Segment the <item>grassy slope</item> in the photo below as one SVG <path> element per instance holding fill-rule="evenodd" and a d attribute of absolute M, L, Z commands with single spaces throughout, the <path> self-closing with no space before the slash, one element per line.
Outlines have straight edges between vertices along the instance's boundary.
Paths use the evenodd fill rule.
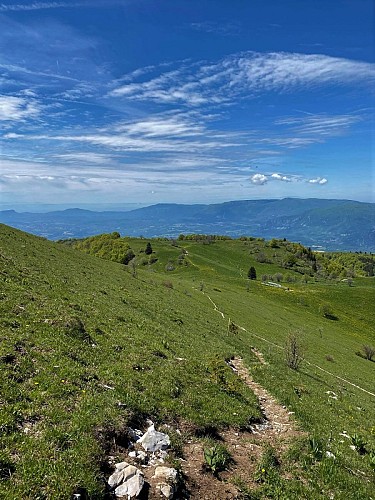
<path fill-rule="evenodd" d="M 244 269 L 251 265 L 266 272 L 267 263 L 261 265 L 249 256 L 245 243 L 235 242 L 217 242 L 208 248 L 184 241 L 191 263 L 199 267 L 201 280 L 205 281 L 205 290 L 224 313 L 248 331 L 241 334 L 245 343 L 254 345 L 262 350 L 269 364 L 266 368 L 253 368 L 253 376 L 260 382 L 295 414 L 306 430 L 312 435 L 323 441 L 323 446 L 336 455 L 337 461 L 325 461 L 313 468 L 307 466 L 305 471 L 312 484 L 319 478 L 314 494 L 317 498 L 322 490 L 335 492 L 335 498 L 366 498 L 373 489 L 373 485 L 366 485 L 354 476 L 364 474 L 371 483 L 371 473 L 366 459 L 349 449 L 347 439 L 339 435 L 345 430 L 350 434 L 359 433 L 374 447 L 375 398 L 305 363 L 298 373 L 285 368 L 284 353 L 268 342 L 260 340 L 258 336 L 284 347 L 286 335 L 291 331 L 299 331 L 306 353 L 306 359 L 328 371 L 352 382 L 375 394 L 375 365 L 355 355 L 363 344 L 375 344 L 374 323 L 374 278 L 358 278 L 353 288 L 343 283 L 292 283 L 290 292 L 264 286 L 257 282 L 251 282 L 249 292 L 245 291 Z M 322 304 L 328 304 L 338 318 L 334 321 L 324 318 L 320 312 Z M 326 391 L 334 391 L 338 396 L 337 400 L 330 398 Z M 327 355 L 333 356 L 334 362 L 326 360 Z"/>
<path fill-rule="evenodd" d="M 321 439 L 337 458 L 312 464 L 306 458 L 305 442 L 300 445 L 288 462 L 292 469 L 294 460 L 301 464 L 307 498 L 326 498 L 327 491 L 334 491 L 337 498 L 369 498 L 372 488 L 368 458 L 349 449 L 347 440 L 338 435 L 344 430 L 361 433 L 374 449 L 374 398 L 305 363 L 298 373 L 285 367 L 283 352 L 260 338 L 282 345 L 289 330 L 301 330 L 308 360 L 373 392 L 375 365 L 353 354 L 364 343 L 374 344 L 372 308 L 374 279 L 355 279 L 355 286 L 292 283 L 293 292 L 266 287 L 254 281 L 246 291 L 246 272 L 254 264 L 258 273 L 284 271 L 271 264 L 258 264 L 246 243 L 230 241 L 206 245 L 184 241 L 188 266 L 176 266 L 175 271 L 165 273 L 165 262 L 177 259 L 182 250 L 162 241 L 151 242 L 159 262 L 139 270 L 135 279 L 123 265 L 101 260 L 0 225 L 1 243 L 1 379 L 2 383 L 0 417 L 2 451 L 0 458 L 0 495 L 9 498 L 67 498 L 73 485 L 85 485 L 94 499 L 103 497 L 99 466 L 103 452 L 95 436 L 95 429 L 121 428 L 133 414 L 150 416 L 159 421 L 178 419 L 189 420 L 200 426 L 230 424 L 243 425 L 259 413 L 254 397 L 225 367 L 223 359 L 233 354 L 242 355 L 256 378 L 294 412 L 304 428 Z M 252 345 L 262 350 L 269 364 L 260 368 L 249 351 Z M 228 336 L 226 330 L 228 318 L 247 329 L 236 336 Z M 326 320 L 319 311 L 321 303 L 328 303 L 339 320 Z M 129 240 L 136 253 L 146 245 L 143 240 Z M 214 310 L 207 293 L 227 316 L 225 320 Z M 218 376 L 216 358 L 225 372 L 225 380 Z M 328 390 L 336 391 L 339 400 L 329 399 Z M 324 359 L 327 354 L 334 356 L 334 363 Z M 174 288 L 163 285 L 167 279 Z M 301 498 L 290 492 L 288 498 Z"/>
<path fill-rule="evenodd" d="M 192 421 L 201 426 L 233 423 L 243 425 L 260 414 L 253 394 L 235 379 L 229 368 L 225 370 L 227 381 L 236 385 L 235 394 L 216 382 L 214 368 L 216 354 L 222 361 L 240 348 L 237 339 L 226 339 L 225 327 L 200 294 L 177 286 L 173 289 L 165 287 L 156 275 L 134 279 L 122 265 L 97 259 L 6 227 L 1 225 L 1 358 L 2 406 L 0 411 L 2 454 L 2 473 L 6 478 L 8 470 L 15 470 L 11 480 L 0 481 L 0 493 L 7 492 L 8 498 L 67 498 L 74 484 L 82 484 L 100 496 L 99 465 L 101 452 L 93 430 L 100 427 L 121 427 L 132 414 L 146 414 L 160 421 L 171 420 L 178 417 Z"/>

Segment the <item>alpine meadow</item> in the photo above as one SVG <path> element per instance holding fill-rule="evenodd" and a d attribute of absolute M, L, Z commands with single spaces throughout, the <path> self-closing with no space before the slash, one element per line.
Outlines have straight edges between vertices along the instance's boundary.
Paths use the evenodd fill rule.
<path fill-rule="evenodd" d="M 178 472 L 174 498 L 337 498 L 372 499 L 374 488 L 375 430 L 373 416 L 375 394 L 374 379 L 374 258 L 368 254 L 320 254 L 290 241 L 180 234 L 178 240 L 123 238 L 117 232 L 81 240 L 53 242 L 1 225 L 1 427 L 0 497 L 16 499 L 65 499 L 74 494 L 90 499 L 113 498 L 108 480 L 116 463 L 128 462 L 141 468 L 146 484 L 138 498 L 159 498 L 160 490 L 153 490 L 153 473 L 160 464 Z M 170 438 L 165 455 L 143 457 L 142 467 L 137 456 L 139 445 L 131 440 L 134 428 L 145 432 L 150 421 Z"/>

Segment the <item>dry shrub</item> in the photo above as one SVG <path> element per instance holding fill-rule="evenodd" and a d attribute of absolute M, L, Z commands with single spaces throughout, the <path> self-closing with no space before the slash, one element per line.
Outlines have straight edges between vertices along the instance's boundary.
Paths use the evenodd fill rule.
<path fill-rule="evenodd" d="M 304 358 L 303 349 L 299 339 L 299 334 L 294 332 L 290 332 L 286 340 L 285 347 L 285 358 L 287 366 L 294 370 L 298 370 Z"/>

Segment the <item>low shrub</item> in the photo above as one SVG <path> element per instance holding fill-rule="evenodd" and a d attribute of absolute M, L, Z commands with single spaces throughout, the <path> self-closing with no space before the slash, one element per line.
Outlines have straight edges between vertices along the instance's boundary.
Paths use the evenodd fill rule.
<path fill-rule="evenodd" d="M 301 344 L 296 333 L 290 333 L 286 339 L 285 348 L 285 357 L 286 363 L 288 367 L 294 370 L 298 370 L 304 358 L 303 351 Z"/>
<path fill-rule="evenodd" d="M 209 448 L 204 448 L 204 457 L 206 465 L 215 476 L 218 472 L 225 470 L 228 466 L 231 460 L 231 456 L 226 447 L 221 444 L 216 444 Z"/>

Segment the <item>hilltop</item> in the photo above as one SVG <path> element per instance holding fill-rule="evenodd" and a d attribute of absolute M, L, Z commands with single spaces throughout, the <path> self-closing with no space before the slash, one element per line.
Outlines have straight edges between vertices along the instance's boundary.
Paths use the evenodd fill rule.
<path fill-rule="evenodd" d="M 285 240 L 266 241 L 249 238 L 234 240 L 218 237 L 185 236 L 175 240 L 127 238 L 114 234 L 87 240 L 56 243 L 0 225 L 0 255 L 2 288 L 0 296 L 1 346 L 1 415 L 0 497 L 16 499 L 67 499 L 75 487 L 85 488 L 92 499 L 106 498 L 105 485 L 111 470 L 111 456 L 118 462 L 128 458 L 129 427 L 146 428 L 148 418 L 171 435 L 171 449 L 166 462 L 183 472 L 190 498 L 215 498 L 225 485 L 240 498 L 370 498 L 374 479 L 370 451 L 375 450 L 374 409 L 374 363 L 364 357 L 363 345 L 374 346 L 374 280 L 368 266 L 373 264 L 358 254 L 324 256 L 324 266 L 310 250 Z M 261 425 L 271 422 L 258 398 L 255 383 L 283 405 L 296 430 L 283 439 L 274 429 L 272 436 Z M 202 451 L 222 442 L 237 459 L 217 477 L 202 469 L 205 460 L 202 452 L 191 456 L 191 447 Z M 297 371 L 286 365 L 284 348 L 291 332 L 304 349 L 305 360 Z M 242 358 L 243 381 L 229 365 Z M 234 440 L 238 440 L 246 453 L 241 460 Z M 251 266 L 257 271 L 255 279 L 247 278 Z M 196 464 L 194 482 L 188 465 Z M 128 255 L 127 263 L 115 262 Z M 108 259 L 86 254 L 82 249 Z"/>
<path fill-rule="evenodd" d="M 123 212 L 113 211 L 93 212 L 89 210 L 73 209 L 43 213 L 20 213 L 10 210 L 0 212 L 0 221 L 26 231 L 55 240 L 69 237 L 80 238 L 92 235 L 116 231 L 131 236 L 159 237 L 163 236 L 175 238 L 181 233 L 221 234 L 236 237 L 251 235 L 268 239 L 275 238 L 285 238 L 292 241 L 300 241 L 303 245 L 326 250 L 375 252 L 375 204 L 347 200 L 305 199 L 286 198 L 280 199 L 233 201 L 219 204 L 203 205 L 160 204 Z"/>

